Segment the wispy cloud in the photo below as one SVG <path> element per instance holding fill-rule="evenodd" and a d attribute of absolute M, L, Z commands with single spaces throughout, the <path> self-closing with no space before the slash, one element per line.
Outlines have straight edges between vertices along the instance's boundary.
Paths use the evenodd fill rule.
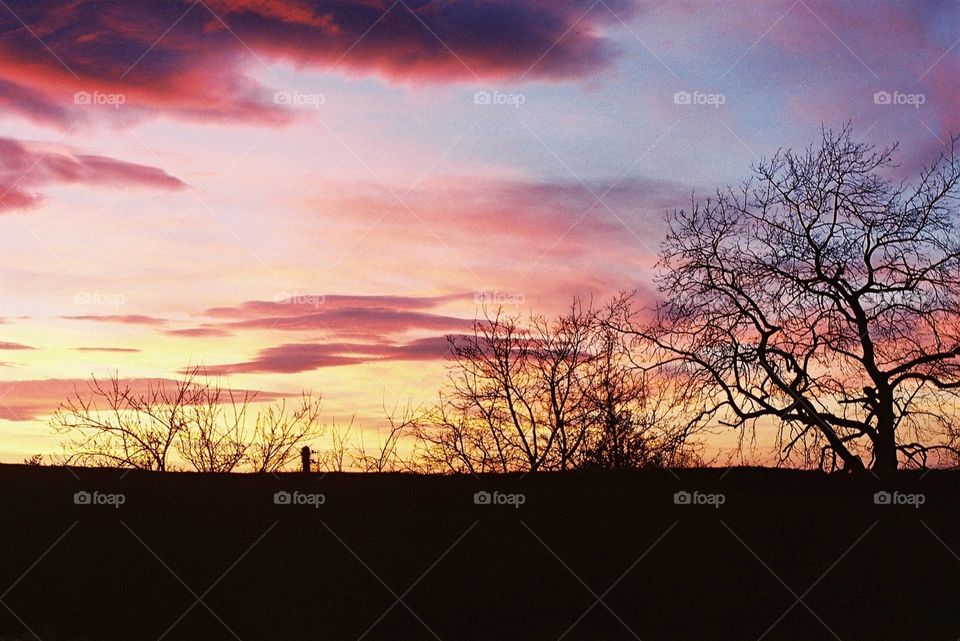
<path fill-rule="evenodd" d="M 61 317 L 68 320 L 89 321 L 105 323 L 112 323 L 136 325 L 162 325 L 168 323 L 167 319 L 144 315 L 134 314 L 126 315 L 83 315 L 63 316 Z"/>
<path fill-rule="evenodd" d="M 469 327 L 470 319 L 429 312 L 430 309 L 452 300 L 465 299 L 466 295 L 439 297 L 361 296 L 309 294 L 297 294 L 275 301 L 247 301 L 233 307 L 219 307 L 206 310 L 202 315 L 221 320 L 220 329 L 237 330 L 248 329 L 288 331 L 319 331 L 342 337 L 381 337 L 416 330 L 436 331 L 459 330 Z"/>
<path fill-rule="evenodd" d="M 302 343 L 286 344 L 261 350 L 255 358 L 249 361 L 211 366 L 207 370 L 212 374 L 262 373 L 287 374 L 310 371 L 322 368 L 355 365 L 380 361 L 430 361 L 443 359 L 449 351 L 448 340 L 444 335 L 415 340 L 405 343 Z"/>
<path fill-rule="evenodd" d="M 0 350 L 35 350 L 36 348 L 23 344 L 12 342 L 0 342 Z"/>
<path fill-rule="evenodd" d="M 79 184 L 105 186 L 114 188 L 141 187 L 170 190 L 184 189 L 186 184 L 159 168 L 93 155 L 74 153 L 0 137 L 0 212 L 31 207 L 41 203 L 42 196 L 36 189 L 58 184 Z"/>

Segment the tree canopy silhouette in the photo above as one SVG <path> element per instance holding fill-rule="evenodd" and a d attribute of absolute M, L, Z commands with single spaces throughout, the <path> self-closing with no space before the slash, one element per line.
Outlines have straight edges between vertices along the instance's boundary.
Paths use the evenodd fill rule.
<path fill-rule="evenodd" d="M 837 133 L 823 130 L 821 143 L 800 152 L 782 151 L 755 167 L 752 179 L 737 187 L 729 187 L 668 216 L 669 229 L 660 254 L 658 285 L 662 297 L 652 322 L 632 322 L 630 332 L 658 348 L 658 368 L 693 377 L 701 408 L 693 420 L 740 427 L 741 438 L 766 425 L 775 429 L 783 460 L 798 456 L 826 468 L 862 469 L 867 466 L 886 474 L 903 464 L 927 466 L 930 454 L 957 454 L 954 399 L 960 386 L 960 236 L 956 225 L 959 167 L 952 142 L 948 151 L 910 183 L 896 181 L 895 146 L 881 149 L 855 140 L 849 126 Z"/>
<path fill-rule="evenodd" d="M 80 390 L 60 405 L 50 422 L 54 431 L 67 437 L 61 462 L 68 465 L 74 464 L 167 471 L 184 464 L 199 472 L 230 472 L 243 468 L 257 472 L 280 471 L 298 456 L 300 446 L 315 441 L 325 430 L 320 420 L 321 400 L 308 393 L 302 393 L 298 403 L 287 405 L 286 398 L 265 407 L 255 408 L 256 394 L 251 392 L 237 393 L 208 378 L 202 367 L 191 367 L 176 381 L 149 381 L 144 391 L 137 391 L 115 374 L 105 382 L 92 377 L 86 392 Z"/>
<path fill-rule="evenodd" d="M 449 336 L 451 360 L 448 383 L 435 407 L 415 423 L 423 469 L 456 472 L 548 471 L 591 468 L 612 469 L 681 465 L 699 459 L 699 444 L 692 440 L 686 423 L 676 420 L 682 409 L 673 387 L 651 379 L 633 364 L 624 335 L 612 330 L 598 309 L 575 299 L 568 312 L 554 318 L 538 315 L 525 319 L 504 313 L 502 309 L 486 310 L 474 323 L 472 334 Z"/>

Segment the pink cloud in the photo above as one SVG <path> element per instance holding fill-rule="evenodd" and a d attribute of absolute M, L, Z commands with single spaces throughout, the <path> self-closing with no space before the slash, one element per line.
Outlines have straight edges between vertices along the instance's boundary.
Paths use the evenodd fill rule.
<path fill-rule="evenodd" d="M 162 325 L 168 322 L 166 319 L 143 315 L 131 314 L 129 315 L 86 315 L 64 316 L 62 318 L 70 320 L 88 321 L 137 325 Z"/>
<path fill-rule="evenodd" d="M 361 364 L 382 361 L 428 361 L 444 359 L 449 350 L 446 336 L 435 336 L 416 340 L 406 343 L 310 343 L 286 344 L 261 350 L 253 360 L 237 363 L 211 366 L 208 370 L 211 374 L 266 373 L 286 374 L 304 372 L 322 368 Z"/>
<path fill-rule="evenodd" d="M 171 336 L 186 337 L 223 337 L 232 336 L 231 332 L 222 329 L 211 327 L 201 327 L 197 328 L 189 328 L 168 330 L 164 333 Z"/>
<path fill-rule="evenodd" d="M 264 18 L 278 20 L 285 23 L 314 27 L 323 32 L 336 34 L 339 30 L 334 21 L 333 15 L 329 13 L 322 13 L 311 7 L 309 2 L 302 2 L 295 0 L 208 0 L 208 6 L 222 16 L 247 13 Z"/>
<path fill-rule="evenodd" d="M 18 343 L 10 342 L 0 342 L 0 350 L 35 350 L 36 348 L 26 345 Z"/>
<path fill-rule="evenodd" d="M 349 308 L 292 316 L 265 317 L 226 323 L 227 327 L 239 329 L 273 329 L 291 331 L 320 330 L 328 331 L 336 335 L 351 336 L 398 333 L 418 329 L 438 330 L 461 329 L 467 326 L 470 321 L 466 319 L 448 316 L 384 309 Z"/>
<path fill-rule="evenodd" d="M 600 181 L 583 184 L 576 180 L 536 181 L 481 179 L 457 176 L 427 180 L 403 198 L 410 208 L 398 204 L 390 188 L 377 185 L 356 185 L 348 193 L 318 200 L 320 206 L 350 207 L 362 221 L 368 219 L 390 229 L 409 229 L 426 234 L 419 221 L 438 233 L 449 234 L 451 242 L 459 238 L 470 238 L 472 244 L 492 251 L 502 247 L 531 249 L 541 245 L 553 255 L 569 258 L 595 248 L 598 243 L 633 242 L 638 235 L 655 236 L 662 228 L 664 211 L 688 205 L 691 187 L 663 180 L 629 177 L 616 181 Z M 575 233 L 563 234 L 568 229 Z"/>
<path fill-rule="evenodd" d="M 295 316 L 315 312 L 321 308 L 325 310 L 368 309 L 421 310 L 434 308 L 444 303 L 457 300 L 467 299 L 471 295 L 463 294 L 435 297 L 425 297 L 340 295 L 282 293 L 277 295 L 273 301 L 246 301 L 236 306 L 211 308 L 204 311 L 202 315 L 211 317 L 237 320 L 259 318 L 266 316 Z"/>
<path fill-rule="evenodd" d="M 692 187 L 669 181 L 629 177 L 618 182 L 597 180 L 582 184 L 575 180 L 534 181 L 450 176 L 426 179 L 402 197 L 406 205 L 399 203 L 388 186 L 366 183 L 351 184 L 347 189 L 329 190 L 308 204 L 317 212 L 318 233 L 329 218 L 349 210 L 353 226 L 367 234 L 363 251 L 378 257 L 386 270 L 395 262 L 403 270 L 406 256 L 417 256 L 417 269 L 446 289 L 473 292 L 467 302 L 471 318 L 477 305 L 486 300 L 503 301 L 518 312 L 532 307 L 542 312 L 567 306 L 572 295 L 606 297 L 620 290 L 638 288 L 653 264 L 664 230 L 664 212 L 689 205 Z"/>
<path fill-rule="evenodd" d="M 336 336 L 348 337 L 381 338 L 388 335 L 417 330 L 436 331 L 461 330 L 469 326 L 471 320 L 427 311 L 445 302 L 468 299 L 466 294 L 438 297 L 364 296 L 318 295 L 291 295 L 276 301 L 247 301 L 235 307 L 219 307 L 206 310 L 203 315 L 225 321 L 217 328 L 230 330 L 249 329 L 272 329 L 284 331 L 323 331 Z"/>
<path fill-rule="evenodd" d="M 43 197 L 31 189 L 56 184 L 74 184 L 103 185 L 113 187 L 142 187 L 171 190 L 181 189 L 186 186 L 183 182 L 158 168 L 103 157 L 43 149 L 7 138 L 0 138 L 0 211 L 27 208 L 39 203 Z"/>

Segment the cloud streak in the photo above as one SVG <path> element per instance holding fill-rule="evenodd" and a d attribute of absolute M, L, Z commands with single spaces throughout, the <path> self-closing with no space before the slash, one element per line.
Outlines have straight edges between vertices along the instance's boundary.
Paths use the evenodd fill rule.
<path fill-rule="evenodd" d="M 40 203 L 43 197 L 35 189 L 58 184 L 77 184 L 107 186 L 115 188 L 140 187 L 167 190 L 178 190 L 186 187 L 185 183 L 159 168 L 123 161 L 101 156 L 70 153 L 62 150 L 46 149 L 7 138 L 0 138 L 0 212 L 32 207 Z"/>
<path fill-rule="evenodd" d="M 321 331 L 338 337 L 375 337 L 379 339 L 390 335 L 413 331 L 456 331 L 468 328 L 472 320 L 441 314 L 431 313 L 429 310 L 451 300 L 465 299 L 465 295 L 432 297 L 314 295 L 285 295 L 276 301 L 247 301 L 237 306 L 210 308 L 202 315 L 218 319 L 222 322 L 213 329 L 240 330 Z"/>
<path fill-rule="evenodd" d="M 212 327 L 198 327 L 196 328 L 188 328 L 169 330 L 163 333 L 167 335 L 176 337 L 197 338 L 224 337 L 232 336 L 232 333 L 223 329 Z"/>
<path fill-rule="evenodd" d="M 12 342 L 0 342 L 0 350 L 35 350 L 36 348 L 23 344 Z"/>
<path fill-rule="evenodd" d="M 444 359 L 450 349 L 446 336 L 434 336 L 403 343 L 305 343 L 285 344 L 261 350 L 253 360 L 229 364 L 214 365 L 207 368 L 208 373 L 218 375 L 256 373 L 289 374 L 310 371 L 323 368 L 363 364 L 384 361 L 431 361 Z"/>
<path fill-rule="evenodd" d="M 153 326 L 167 324 L 167 319 L 144 315 L 133 314 L 127 315 L 85 315 L 63 316 L 61 318 L 69 320 L 86 321 L 135 325 L 149 325 Z"/>

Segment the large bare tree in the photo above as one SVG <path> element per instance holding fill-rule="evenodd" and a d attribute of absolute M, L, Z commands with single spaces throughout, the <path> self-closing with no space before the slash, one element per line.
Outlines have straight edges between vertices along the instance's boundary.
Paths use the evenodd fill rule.
<path fill-rule="evenodd" d="M 688 425 L 673 421 L 664 393 L 669 386 L 651 387 L 645 374 L 636 368 L 623 335 L 613 332 L 592 307 L 575 300 L 567 312 L 554 319 L 536 315 L 526 320 L 488 309 L 475 323 L 472 335 L 450 337 L 451 359 L 449 382 L 434 410 L 416 421 L 415 432 L 422 447 L 417 451 L 427 469 L 472 473 L 572 469 L 586 467 L 608 468 L 679 464 L 687 447 Z"/>
<path fill-rule="evenodd" d="M 662 297 L 653 321 L 635 322 L 632 331 L 658 348 L 660 366 L 686 373 L 699 387 L 700 421 L 733 425 L 748 433 L 763 425 L 776 430 L 783 460 L 799 456 L 808 464 L 891 473 L 900 464 L 926 466 L 932 453 L 952 452 L 952 424 L 956 419 L 955 394 L 960 385 L 960 238 L 957 227 L 957 188 L 960 166 L 952 148 L 910 182 L 895 181 L 894 147 L 880 149 L 854 140 L 849 126 L 838 133 L 823 131 L 822 142 L 800 152 L 782 151 L 757 166 L 751 180 L 672 214 L 660 257 L 658 285 Z"/>

